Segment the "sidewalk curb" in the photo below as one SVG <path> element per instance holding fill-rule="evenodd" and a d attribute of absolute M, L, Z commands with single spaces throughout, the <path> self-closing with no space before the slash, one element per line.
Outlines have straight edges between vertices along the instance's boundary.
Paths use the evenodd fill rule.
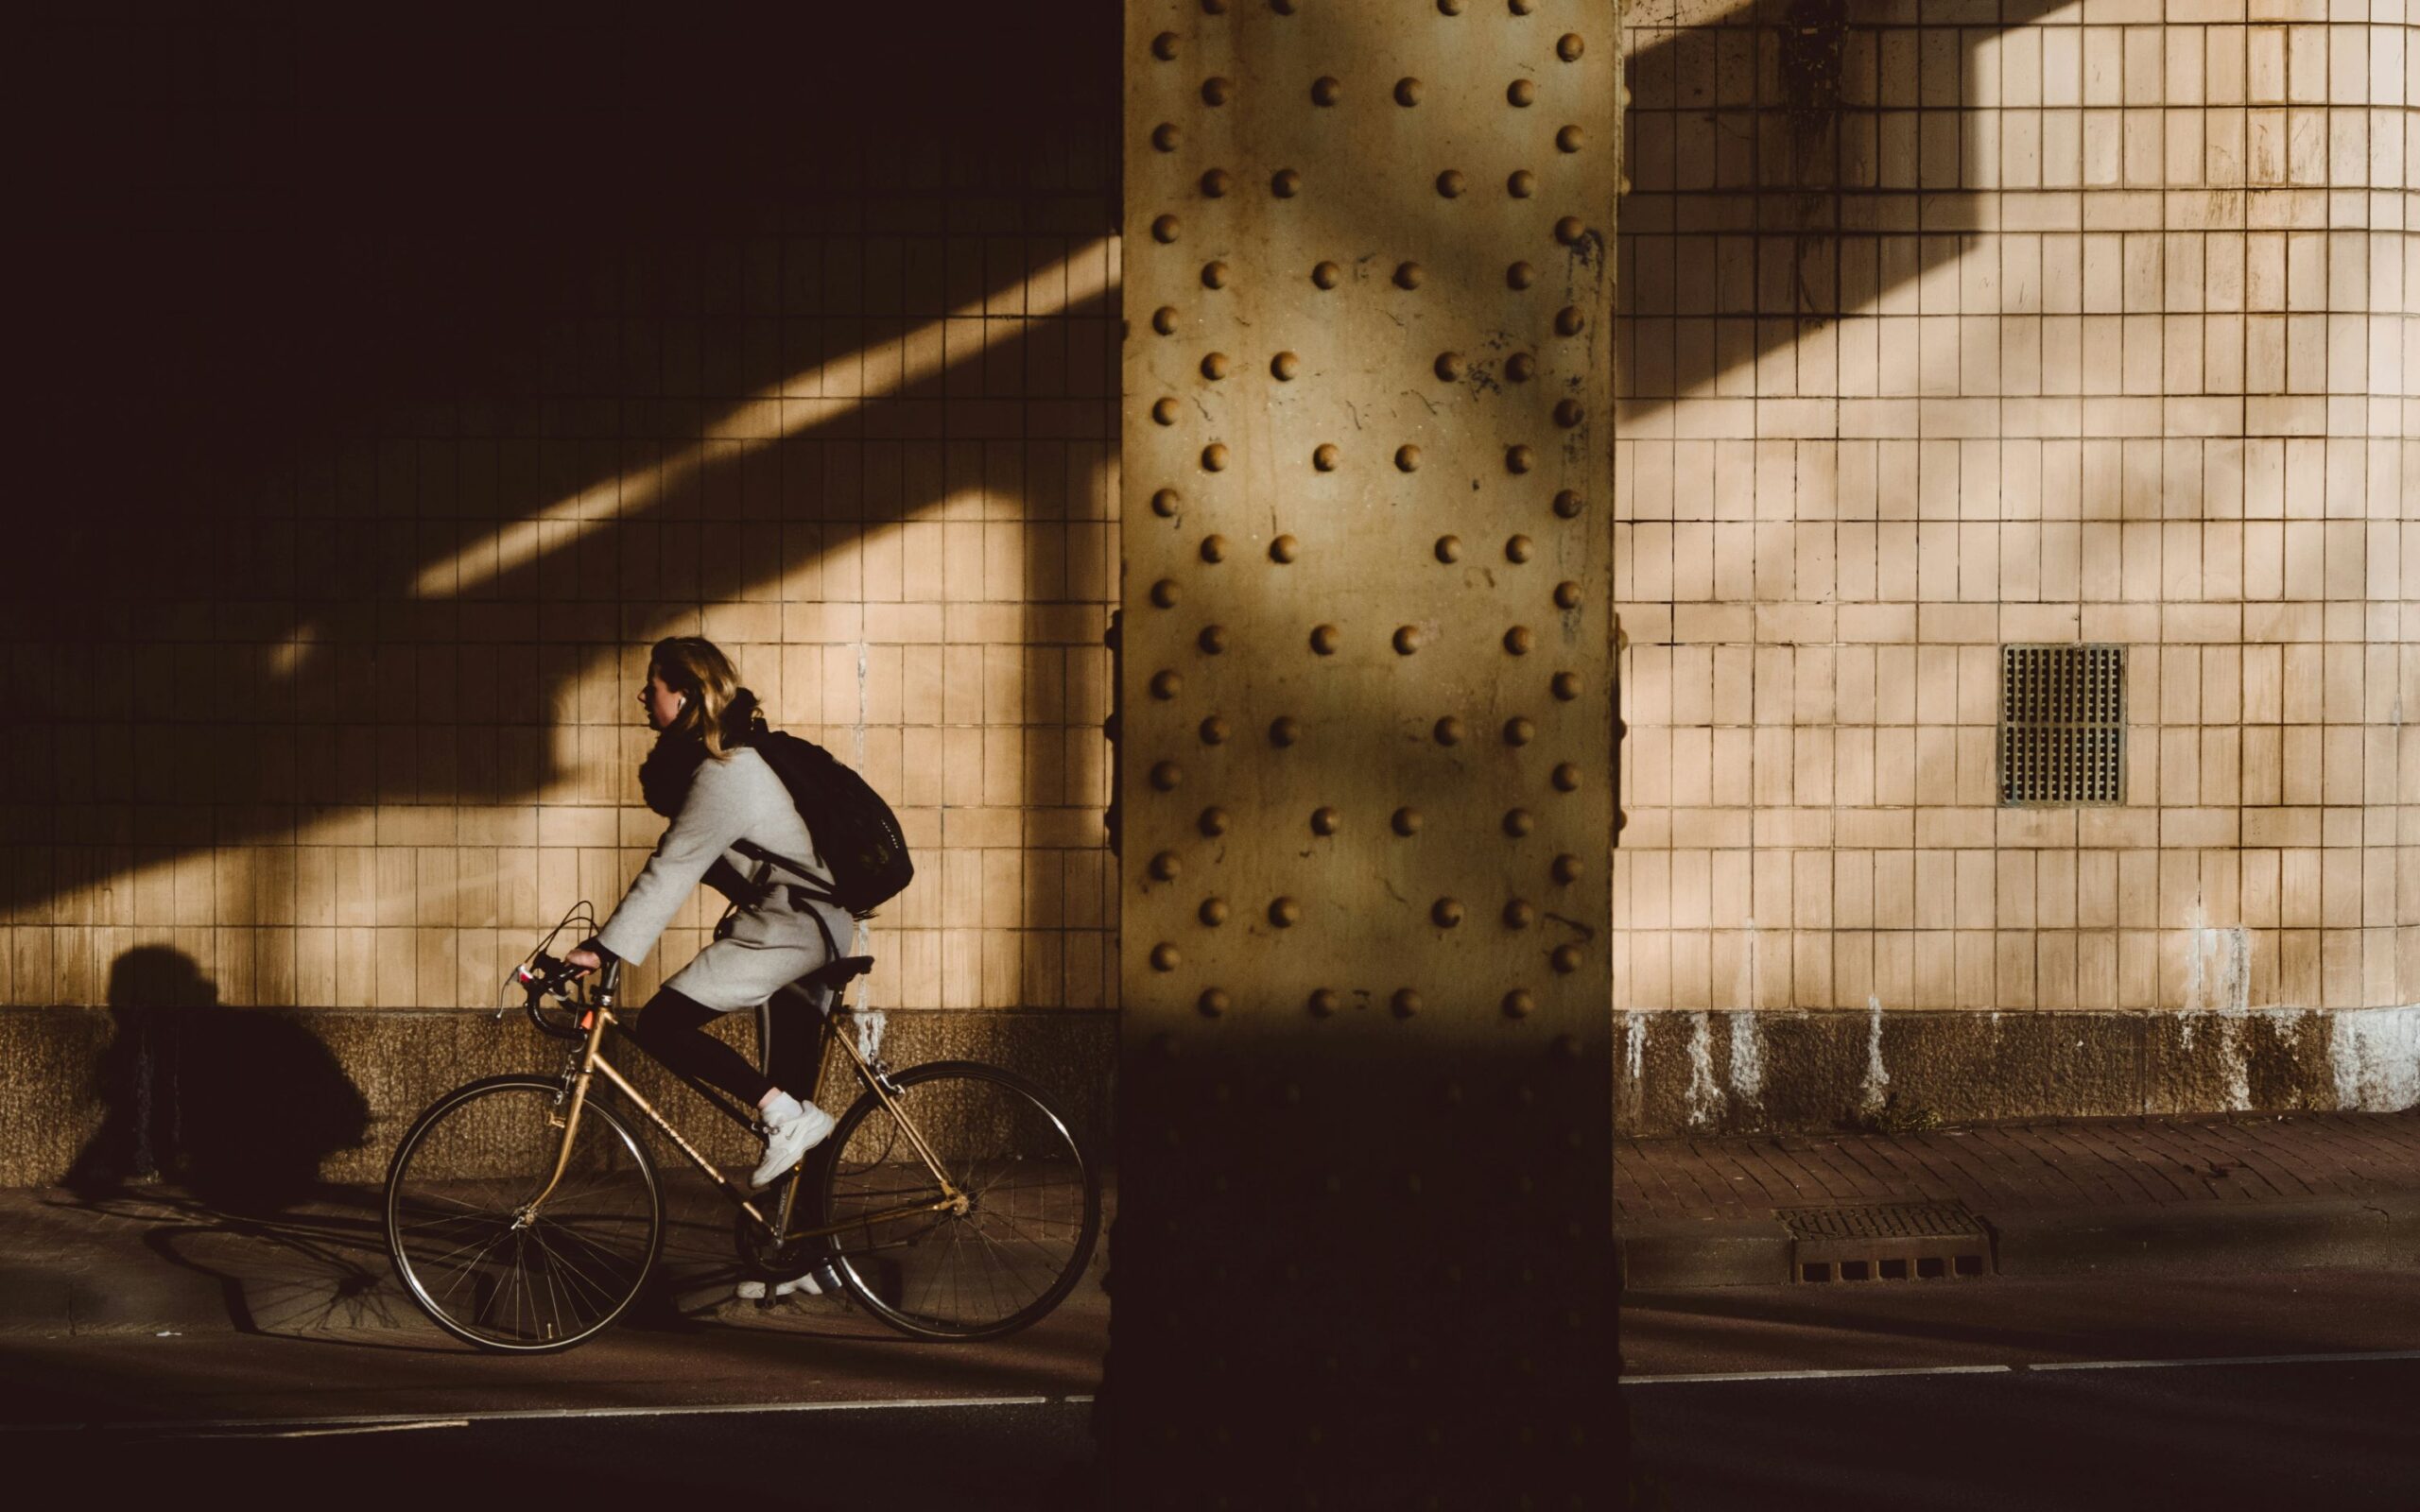
<path fill-rule="evenodd" d="M 2399 1192 L 2379 1196 L 2118 1207 L 2047 1208 L 1998 1215 L 1983 1210 L 1975 1213 L 1994 1238 L 1995 1272 L 2004 1277 L 2192 1276 L 2315 1268 L 2420 1269 L 2420 1192 Z M 1792 1276 L 1792 1246 L 1787 1228 L 1776 1219 L 1670 1219 L 1616 1225 L 1616 1262 L 1626 1288 L 1648 1291 L 1789 1283 Z"/>

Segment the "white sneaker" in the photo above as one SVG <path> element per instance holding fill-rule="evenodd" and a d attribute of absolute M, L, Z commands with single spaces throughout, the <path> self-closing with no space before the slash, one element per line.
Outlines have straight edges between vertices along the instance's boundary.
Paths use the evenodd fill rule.
<path fill-rule="evenodd" d="M 769 1125 L 766 1154 L 749 1180 L 752 1188 L 761 1189 L 780 1178 L 800 1161 L 805 1153 L 822 1142 L 836 1125 L 833 1117 L 813 1104 L 804 1104 L 799 1117 Z"/>

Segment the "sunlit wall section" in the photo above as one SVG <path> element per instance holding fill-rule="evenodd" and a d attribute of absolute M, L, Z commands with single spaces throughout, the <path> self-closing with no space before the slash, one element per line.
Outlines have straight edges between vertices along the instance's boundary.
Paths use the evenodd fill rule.
<path fill-rule="evenodd" d="M 2420 693 L 2420 451 L 2415 451 L 2412 28 L 2394 7 L 2206 0 L 1932 6 L 1649 0 L 1629 9 L 1633 107 L 1621 244 L 1618 586 L 1626 635 L 1616 1005 L 1629 1035 L 1625 1114 L 1637 1127 L 2263 1107 L 2408 1107 L 2420 1091 L 2420 750 L 2409 722 Z M 2114 644 L 2126 656 L 2124 798 L 2118 806 L 2003 807 L 1997 772 L 2003 645 Z"/>

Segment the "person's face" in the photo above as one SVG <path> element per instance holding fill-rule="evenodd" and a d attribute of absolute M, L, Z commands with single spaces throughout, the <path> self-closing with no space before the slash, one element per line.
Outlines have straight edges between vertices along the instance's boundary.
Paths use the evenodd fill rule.
<path fill-rule="evenodd" d="M 638 700 L 645 709 L 649 729 L 661 733 L 679 716 L 685 705 L 684 696 L 675 692 L 663 681 L 656 668 L 650 665 L 648 679 L 638 695 Z"/>

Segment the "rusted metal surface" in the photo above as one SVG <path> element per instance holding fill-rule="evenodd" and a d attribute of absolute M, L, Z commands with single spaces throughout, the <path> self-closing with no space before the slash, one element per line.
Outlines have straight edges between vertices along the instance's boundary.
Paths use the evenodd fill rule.
<path fill-rule="evenodd" d="M 1616 9 L 1582 0 L 1136 1 L 1128 9 L 1124 581 L 1120 729 L 1124 1040 L 1113 1358 L 1106 1391 L 1126 1504 L 1375 1504 L 1399 1492 L 1502 1505 L 1609 1498 L 1618 1486 L 1611 1239 L 1608 851 L 1614 825 L 1610 574 L 1610 247 L 1617 172 Z"/>

